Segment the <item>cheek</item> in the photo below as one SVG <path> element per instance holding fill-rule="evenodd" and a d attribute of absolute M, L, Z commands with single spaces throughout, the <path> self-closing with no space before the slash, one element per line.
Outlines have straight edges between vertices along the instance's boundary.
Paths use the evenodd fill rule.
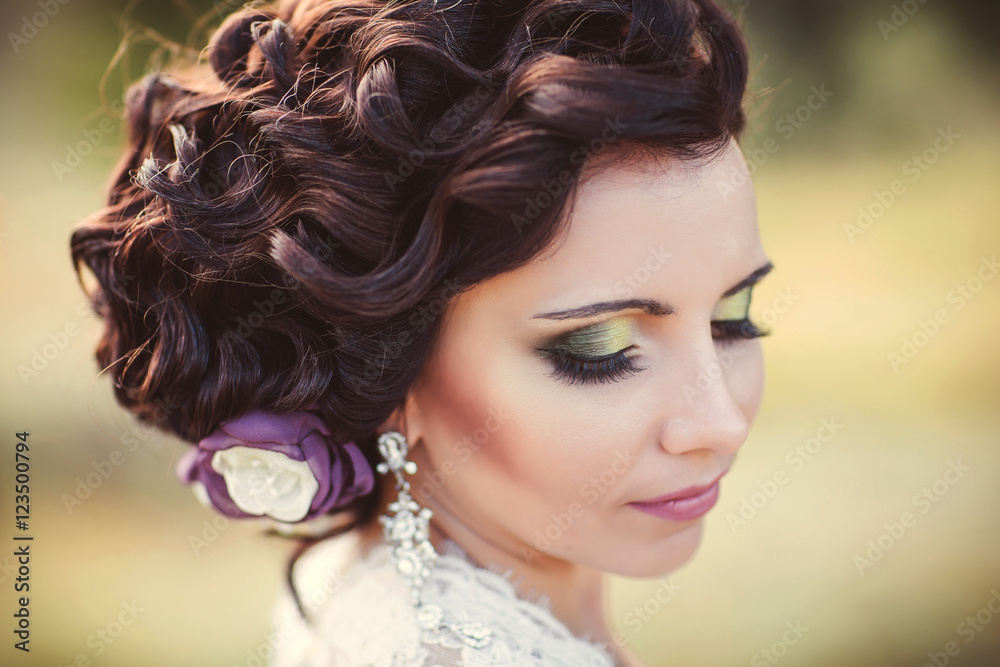
<path fill-rule="evenodd" d="M 417 398 L 425 440 L 426 455 L 432 469 L 440 469 L 450 461 L 456 465 L 456 471 L 448 482 L 448 489 L 456 496 L 463 495 L 462 502 L 476 503 L 479 498 L 492 496 L 494 502 L 518 492 L 525 494 L 545 494 L 549 479 L 541 472 L 551 470 L 557 456 L 550 444 L 557 434 L 540 415 L 536 406 L 537 395 L 523 378 L 517 379 L 499 363 L 489 363 L 496 355 L 483 354 L 478 345 L 451 344 L 446 355 L 438 356 L 428 368 L 427 380 Z"/>
<path fill-rule="evenodd" d="M 429 369 L 425 393 L 420 405 L 426 442 L 425 453 L 429 470 L 443 470 L 445 465 L 455 465 L 438 500 L 460 508 L 470 520 L 488 520 L 525 539 L 546 526 L 553 512 L 565 512 L 574 503 L 586 506 L 592 493 L 582 487 L 590 478 L 598 478 L 614 464 L 615 444 L 623 445 L 621 431 L 584 389 L 562 385 L 539 371 L 512 363 L 482 363 L 491 356 L 465 354 L 455 345 Z"/>
<path fill-rule="evenodd" d="M 749 421 L 753 421 L 759 409 L 762 400 L 765 383 L 763 349 L 759 340 L 749 340 L 720 351 L 720 362 L 726 370 L 726 383 L 734 400 Z"/>

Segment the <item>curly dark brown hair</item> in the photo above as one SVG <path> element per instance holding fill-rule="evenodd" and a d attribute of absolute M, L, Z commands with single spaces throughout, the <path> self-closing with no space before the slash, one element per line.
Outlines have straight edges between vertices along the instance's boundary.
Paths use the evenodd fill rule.
<path fill-rule="evenodd" d="M 83 264 L 97 277 L 91 303 L 107 324 L 96 350 L 97 362 L 113 375 L 116 400 L 141 418 L 194 443 L 228 419 L 258 407 L 284 413 L 316 402 L 337 439 L 357 442 L 375 462 L 375 431 L 404 400 L 430 350 L 448 300 L 474 284 L 523 265 L 551 244 L 560 230 L 583 166 L 601 155 L 625 155 L 627 149 L 686 159 L 716 156 L 745 127 L 743 101 L 748 75 L 747 45 L 731 14 L 709 0 L 546 0 L 490 2 L 470 0 L 286 0 L 241 8 L 223 21 L 200 61 L 171 72 L 152 71 L 127 93 L 128 147 L 112 174 L 105 205 L 71 234 L 72 259 L 82 281 Z M 361 520 L 374 518 L 370 502 Z"/>

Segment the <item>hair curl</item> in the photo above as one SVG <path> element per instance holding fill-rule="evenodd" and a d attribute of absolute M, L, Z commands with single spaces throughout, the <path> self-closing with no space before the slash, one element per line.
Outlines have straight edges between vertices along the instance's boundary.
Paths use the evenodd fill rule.
<path fill-rule="evenodd" d="M 403 401 L 430 349 L 449 298 L 481 281 L 521 266 L 553 242 L 584 163 L 607 141 L 684 159 L 715 155 L 744 128 L 743 98 L 748 78 L 747 46 L 732 16 L 710 0 L 539 0 L 524 2 L 337 0 L 286 0 L 241 8 L 223 21 L 207 46 L 207 58 L 183 70 L 150 73 L 130 88 L 126 97 L 127 149 L 112 173 L 105 205 L 71 234 L 72 259 L 81 281 L 83 264 L 97 277 L 91 303 L 107 324 L 95 352 L 100 366 L 112 372 L 116 400 L 139 416 L 192 443 L 208 435 L 221 421 L 260 406 L 281 413 L 317 402 L 336 439 L 356 441 L 375 462 L 375 430 Z M 601 138 L 613 122 L 619 135 Z"/>

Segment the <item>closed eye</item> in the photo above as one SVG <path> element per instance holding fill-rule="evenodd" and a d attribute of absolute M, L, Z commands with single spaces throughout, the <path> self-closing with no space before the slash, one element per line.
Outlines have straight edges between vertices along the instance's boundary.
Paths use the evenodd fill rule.
<path fill-rule="evenodd" d="M 617 381 L 642 370 L 627 352 L 634 349 L 634 323 L 628 318 L 620 317 L 580 329 L 558 337 L 538 350 L 551 361 L 552 369 L 551 376 L 569 383 L 601 383 Z"/>
<path fill-rule="evenodd" d="M 712 312 L 711 323 L 713 338 L 724 341 L 731 341 L 743 339 L 751 339 L 769 335 L 770 331 L 761 330 L 749 317 L 749 310 L 751 305 L 753 285 L 748 285 L 737 292 L 720 300 Z"/>

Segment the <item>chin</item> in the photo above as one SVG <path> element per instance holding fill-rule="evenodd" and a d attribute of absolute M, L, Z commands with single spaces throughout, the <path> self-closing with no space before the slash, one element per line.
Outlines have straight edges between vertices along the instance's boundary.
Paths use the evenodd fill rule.
<path fill-rule="evenodd" d="M 624 576 L 642 578 L 661 577 L 674 571 L 689 562 L 697 552 L 701 544 L 703 531 L 703 519 L 698 519 L 688 526 L 666 536 L 652 541 L 647 540 L 633 548 L 622 552 L 617 567 L 613 569 L 613 573 Z"/>

